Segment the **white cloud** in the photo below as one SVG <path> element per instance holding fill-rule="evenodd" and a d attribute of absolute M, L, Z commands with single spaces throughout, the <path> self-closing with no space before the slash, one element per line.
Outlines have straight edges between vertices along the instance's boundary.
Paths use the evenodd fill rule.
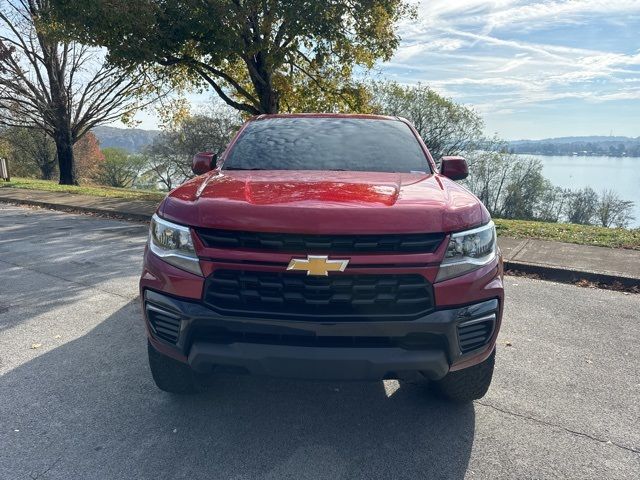
<path fill-rule="evenodd" d="M 522 25 L 529 27 L 538 26 L 543 22 L 546 28 L 551 24 L 560 24 L 579 23 L 586 18 L 591 18 L 596 15 L 613 16 L 623 14 L 640 13 L 640 2 L 636 0 L 570 0 L 566 1 L 518 2 L 523 4 L 491 13 L 485 21 L 491 29 L 507 26 Z"/>
<path fill-rule="evenodd" d="M 406 61 L 415 56 L 423 52 L 450 52 L 455 51 L 463 47 L 465 43 L 461 38 L 439 38 L 426 42 L 408 43 L 400 46 L 394 57 L 395 61 Z"/>
<path fill-rule="evenodd" d="M 596 97 L 591 97 L 590 100 L 594 102 L 616 101 L 623 100 L 636 100 L 640 99 L 640 88 L 631 89 L 621 90 L 617 92 L 604 94 Z"/>
<path fill-rule="evenodd" d="M 528 56 L 521 56 L 520 57 L 518 53 L 513 60 L 507 62 L 507 63 L 500 67 L 490 71 L 487 73 L 505 73 L 519 68 L 528 64 L 532 61 L 532 58 Z"/>
<path fill-rule="evenodd" d="M 624 16 L 640 12 L 640 2 L 636 0 L 549 0 L 537 1 L 513 0 L 423 0 L 414 2 L 418 9 L 422 25 L 436 26 L 442 22 L 453 23 L 470 26 L 482 26 L 484 33 L 489 33 L 493 28 L 512 27 L 537 27 L 542 24 L 545 28 L 555 24 L 563 25 L 575 23 L 579 23 L 585 19 L 600 15 L 609 17 Z"/>
<path fill-rule="evenodd" d="M 530 104 L 568 99 L 607 101 L 622 98 L 636 98 L 634 92 L 619 93 L 615 90 L 616 86 L 640 75 L 640 52 L 625 52 L 621 44 L 621 51 L 602 51 L 600 42 L 590 42 L 591 48 L 571 37 L 562 35 L 568 24 L 598 20 L 640 13 L 640 0 L 579 0 L 527 2 L 520 0 L 429 0 L 419 3 L 419 21 L 404 26 L 401 30 L 404 40 L 396 56 L 384 67 L 406 82 L 422 81 L 463 101 L 473 101 L 484 96 L 504 96 L 506 102 L 517 104 Z M 548 32 L 558 26 L 552 41 L 545 42 L 545 35 L 535 31 L 528 36 L 522 34 L 525 23 L 528 30 L 539 28 L 541 32 Z"/>

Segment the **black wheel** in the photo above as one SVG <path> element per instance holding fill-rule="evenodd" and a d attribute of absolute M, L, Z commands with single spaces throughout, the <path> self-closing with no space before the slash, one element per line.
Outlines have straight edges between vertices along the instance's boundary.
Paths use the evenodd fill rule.
<path fill-rule="evenodd" d="M 187 365 L 177 361 L 160 353 L 154 349 L 152 345 L 148 342 L 148 354 L 149 364 L 154 382 L 159 389 L 167 392 L 181 394 L 189 394 L 201 392 L 203 389 L 203 382 L 199 375 Z"/>
<path fill-rule="evenodd" d="M 495 361 L 495 348 L 491 355 L 483 362 L 474 366 L 461 370 L 448 373 L 445 377 L 440 380 L 432 382 L 436 391 L 442 396 L 449 400 L 460 403 L 465 403 L 473 400 L 482 398 L 488 390 L 492 379 Z"/>

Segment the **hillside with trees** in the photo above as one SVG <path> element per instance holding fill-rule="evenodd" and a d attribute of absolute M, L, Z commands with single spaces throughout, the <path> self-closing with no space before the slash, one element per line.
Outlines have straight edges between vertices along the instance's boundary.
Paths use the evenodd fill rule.
<path fill-rule="evenodd" d="M 148 146 L 152 144 L 155 138 L 160 134 L 160 130 L 147 130 L 135 128 L 120 128 L 108 126 L 99 126 L 91 130 L 98 139 L 102 148 L 119 148 L 125 150 L 130 153 L 138 153 Z"/>
<path fill-rule="evenodd" d="M 566 137 L 538 140 L 526 140 L 512 141 L 508 142 L 508 146 L 513 153 L 525 154 L 569 156 L 574 155 L 585 156 L 640 157 L 640 138 L 605 136 L 586 136 L 584 137 Z"/>

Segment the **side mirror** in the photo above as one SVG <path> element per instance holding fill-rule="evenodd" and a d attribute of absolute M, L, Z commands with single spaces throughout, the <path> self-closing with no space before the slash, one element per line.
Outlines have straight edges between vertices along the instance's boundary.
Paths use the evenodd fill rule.
<path fill-rule="evenodd" d="M 192 163 L 192 170 L 196 175 L 200 175 L 212 170 L 216 168 L 217 154 L 210 152 L 201 152 L 196 154 L 193 158 Z"/>
<path fill-rule="evenodd" d="M 455 156 L 443 156 L 441 160 L 440 173 L 445 176 L 453 180 L 460 180 L 466 178 L 468 175 L 468 166 L 466 161 L 463 157 Z"/>

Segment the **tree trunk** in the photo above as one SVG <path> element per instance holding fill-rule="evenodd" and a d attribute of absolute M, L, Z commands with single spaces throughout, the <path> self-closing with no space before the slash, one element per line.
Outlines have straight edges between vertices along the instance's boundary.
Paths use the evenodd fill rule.
<path fill-rule="evenodd" d="M 53 169 L 51 165 L 46 164 L 40 166 L 41 174 L 42 178 L 45 180 L 52 180 L 55 172 L 54 167 Z"/>
<path fill-rule="evenodd" d="M 60 176 L 59 185 L 78 185 L 76 174 L 76 169 L 73 148 L 73 143 L 70 128 L 56 132 L 55 139 L 59 168 L 59 172 Z"/>
<path fill-rule="evenodd" d="M 257 89 L 258 94 L 261 106 L 261 111 L 266 114 L 277 114 L 279 111 L 279 97 L 277 93 L 273 88 L 270 81 L 268 85 Z"/>
<path fill-rule="evenodd" d="M 246 62 L 249 70 L 249 75 L 260 103 L 260 112 L 264 114 L 275 114 L 279 112 L 279 94 L 274 88 L 271 74 L 264 59 L 264 53 L 260 52 Z"/>

